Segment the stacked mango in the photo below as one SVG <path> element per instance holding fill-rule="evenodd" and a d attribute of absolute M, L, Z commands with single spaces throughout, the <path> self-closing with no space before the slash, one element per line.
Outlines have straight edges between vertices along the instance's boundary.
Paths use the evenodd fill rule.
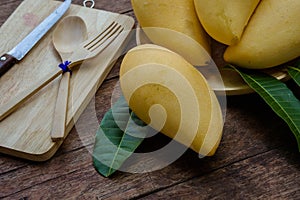
<path fill-rule="evenodd" d="M 154 44 L 138 46 L 127 53 L 121 66 L 121 87 L 125 97 L 133 111 L 143 120 L 163 133 L 191 148 L 202 155 L 213 155 L 219 145 L 222 134 L 223 120 L 220 106 L 214 93 L 201 73 L 195 69 L 192 65 L 205 65 L 210 58 L 211 50 L 210 46 L 211 38 L 228 46 L 223 55 L 225 61 L 240 67 L 255 69 L 262 69 L 274 67 L 296 58 L 300 55 L 300 4 L 300 0 L 131 0 L 135 15 L 144 32 Z M 189 120 L 184 117 L 186 112 L 192 116 Z M 194 94 L 187 93 L 191 87 Z M 161 123 L 164 114 L 166 119 Z M 162 109 L 154 105 L 162 105 Z"/>
<path fill-rule="evenodd" d="M 300 0 L 204 0 L 132 0 L 134 11 L 141 27 L 158 27 L 170 29 L 185 34 L 199 43 L 209 52 L 209 42 L 206 33 L 214 39 L 229 46 L 224 54 L 225 61 L 246 68 L 267 68 L 276 66 L 292 60 L 300 55 L 300 24 L 298 20 L 300 19 Z M 165 34 L 157 44 L 168 43 L 170 49 L 177 50 L 176 41 L 169 35 Z M 191 51 L 185 54 L 193 55 L 196 54 L 191 47 L 186 47 Z M 155 38 L 155 34 L 145 32 L 150 39 Z"/>

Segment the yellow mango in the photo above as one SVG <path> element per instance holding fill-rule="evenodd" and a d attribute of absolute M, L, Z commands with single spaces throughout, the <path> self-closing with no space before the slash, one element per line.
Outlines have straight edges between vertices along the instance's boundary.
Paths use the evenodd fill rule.
<path fill-rule="evenodd" d="M 239 43 L 227 48 L 224 54 L 224 59 L 228 62 L 246 68 L 259 69 L 268 68 L 282 64 L 300 56 L 300 25 L 299 21 L 300 17 L 300 0 L 263 0 L 258 6 L 247 27 Z"/>
<path fill-rule="evenodd" d="M 131 0 L 133 9 L 136 17 L 140 25 L 147 36 L 153 43 L 167 48 L 178 53 L 194 65 L 204 65 L 208 59 L 207 55 L 211 52 L 209 39 L 210 39 L 202 27 L 196 14 L 193 0 Z M 208 53 L 208 54 L 204 55 L 202 53 L 204 48 Z"/>
<path fill-rule="evenodd" d="M 258 4 L 259 4 L 260 0 L 194 0 L 196 10 L 200 21 L 202 25 L 208 34 L 213 38 L 219 42 L 224 44 L 231 45 L 237 43 L 241 37 L 245 27 Z"/>
<path fill-rule="evenodd" d="M 197 70 L 181 56 L 171 50 L 152 44 L 146 44 L 131 49 L 125 56 L 121 65 L 120 74 L 120 83 L 123 94 L 130 107 L 141 119 L 152 127 L 168 136 L 192 149 L 196 152 L 204 156 L 209 156 L 214 154 L 220 142 L 223 128 L 223 120 L 220 105 L 214 93 L 201 73 Z"/>

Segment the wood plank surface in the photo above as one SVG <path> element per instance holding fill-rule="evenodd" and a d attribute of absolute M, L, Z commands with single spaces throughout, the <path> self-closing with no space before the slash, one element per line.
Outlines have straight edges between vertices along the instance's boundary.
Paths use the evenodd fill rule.
<path fill-rule="evenodd" d="M 100 121 L 105 113 L 111 106 L 111 94 L 118 81 L 118 74 L 121 57 L 107 78 L 87 107 L 55 156 L 47 162 L 37 163 L 0 154 L 0 199 L 151 199 L 300 199 L 300 157 L 294 137 L 289 129 L 256 94 L 227 97 L 226 119 L 223 138 L 215 156 L 199 159 L 197 154 L 189 150 L 176 161 L 170 165 L 160 170 L 141 174 L 134 174 L 122 172 L 118 172 L 110 178 L 105 178 L 98 174 L 92 164 L 91 152 L 93 147 L 95 134 Z M 119 1 L 95 0 L 96 8 L 126 14 L 133 16 L 130 0 L 123 0 Z M 168 138 L 160 134 L 144 141 L 138 151 L 142 152 L 157 148 L 169 142 Z M 9 0 L 0 5 L 0 23 L 2 24 L 7 18 L 22 1 L 18 0 Z M 82 0 L 72 0 L 76 4 L 82 4 Z"/>
<path fill-rule="evenodd" d="M 150 194 L 144 199 L 165 199 L 166 196 L 171 199 L 189 199 L 193 194 L 194 198 L 205 199 L 284 199 L 300 199 L 300 194 L 299 190 L 300 186 L 300 177 L 299 175 L 300 165 L 298 161 L 299 157 L 298 152 L 289 152 L 282 149 L 280 150 L 272 150 L 253 157 L 248 158 L 235 163 L 212 172 L 204 176 L 198 176 L 194 177 L 188 181 L 168 187 L 163 190 Z M 278 159 L 274 159 L 275 156 Z"/>

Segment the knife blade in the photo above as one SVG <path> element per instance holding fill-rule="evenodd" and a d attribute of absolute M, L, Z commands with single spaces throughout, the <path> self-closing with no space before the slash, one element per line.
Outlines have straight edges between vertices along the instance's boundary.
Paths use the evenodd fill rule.
<path fill-rule="evenodd" d="M 0 57 L 0 77 L 4 74 L 15 64 L 24 58 L 25 56 L 38 42 L 53 26 L 65 13 L 67 11 L 71 4 L 71 0 L 65 0 L 60 6 L 45 19 L 30 33 L 19 43 L 12 49 L 7 53 L 6 53 Z"/>

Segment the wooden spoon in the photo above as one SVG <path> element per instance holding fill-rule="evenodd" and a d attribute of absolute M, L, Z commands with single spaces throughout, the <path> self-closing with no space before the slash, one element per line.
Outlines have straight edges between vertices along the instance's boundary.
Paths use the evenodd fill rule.
<path fill-rule="evenodd" d="M 63 63 L 67 61 L 67 60 L 81 43 L 87 39 L 87 28 L 85 23 L 81 17 L 75 16 L 70 16 L 63 19 L 58 25 L 53 34 L 53 44 L 60 56 Z M 59 87 L 58 94 L 55 107 L 53 124 L 52 126 L 51 137 L 53 141 L 57 141 L 63 139 L 65 135 L 66 127 L 67 116 L 68 104 L 69 88 L 69 84 L 71 72 L 67 72 L 62 74 Z"/>

